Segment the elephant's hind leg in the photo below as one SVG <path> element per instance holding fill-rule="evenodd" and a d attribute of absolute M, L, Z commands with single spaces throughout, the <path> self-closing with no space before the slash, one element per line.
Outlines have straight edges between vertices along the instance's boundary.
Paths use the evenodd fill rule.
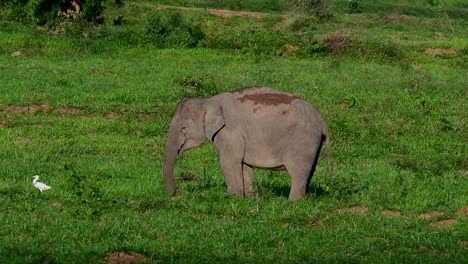
<path fill-rule="evenodd" d="M 289 200 L 299 200 L 304 198 L 305 196 L 309 181 L 309 177 L 312 166 L 312 162 L 308 161 L 296 161 L 293 165 L 286 166 L 287 170 L 290 175 L 291 179 L 291 188 L 289 196 Z"/>

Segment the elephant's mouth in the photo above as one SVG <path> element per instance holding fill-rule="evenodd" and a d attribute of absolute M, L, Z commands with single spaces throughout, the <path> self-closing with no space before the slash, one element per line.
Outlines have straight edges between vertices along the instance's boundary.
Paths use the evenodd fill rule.
<path fill-rule="evenodd" d="M 177 156 L 179 156 L 184 152 L 184 148 L 186 144 L 186 138 L 184 141 L 178 149 L 177 152 Z"/>
<path fill-rule="evenodd" d="M 178 148 L 177 152 L 177 156 L 180 156 L 182 150 L 184 146 L 184 144 L 183 144 Z"/>

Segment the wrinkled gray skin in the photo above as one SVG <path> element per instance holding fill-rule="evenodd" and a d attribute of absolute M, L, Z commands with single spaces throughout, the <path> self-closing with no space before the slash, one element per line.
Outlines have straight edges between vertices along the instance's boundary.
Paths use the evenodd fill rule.
<path fill-rule="evenodd" d="M 174 195 L 176 190 L 174 176 L 174 166 L 177 157 L 187 150 L 199 146 L 207 139 L 213 141 L 219 153 L 219 158 L 227 187 L 230 193 L 241 196 L 247 196 L 255 192 L 252 167 L 287 170 L 291 177 L 291 188 L 289 196 L 289 200 L 298 200 L 304 198 L 309 183 L 316 165 L 322 142 L 326 144 L 329 176 L 331 176 L 330 136 L 325 122 L 319 112 L 307 102 L 293 95 L 266 87 L 254 87 L 225 93 L 205 98 L 187 98 L 180 101 L 170 124 L 167 142 L 163 171 L 165 186 L 168 193 Z"/>

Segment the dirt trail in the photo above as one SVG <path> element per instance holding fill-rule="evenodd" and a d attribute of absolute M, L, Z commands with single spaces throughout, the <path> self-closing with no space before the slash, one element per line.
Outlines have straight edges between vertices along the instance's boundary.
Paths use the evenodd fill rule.
<path fill-rule="evenodd" d="M 268 13 L 255 12 L 245 11 L 235 11 L 220 9 L 195 8 L 185 7 L 169 6 L 163 5 L 159 5 L 154 7 L 153 6 L 153 10 L 166 10 L 171 9 L 184 10 L 188 10 L 200 12 L 207 13 L 225 18 L 228 18 L 232 16 L 238 16 L 256 18 L 261 18 L 265 16 L 272 15 Z"/>

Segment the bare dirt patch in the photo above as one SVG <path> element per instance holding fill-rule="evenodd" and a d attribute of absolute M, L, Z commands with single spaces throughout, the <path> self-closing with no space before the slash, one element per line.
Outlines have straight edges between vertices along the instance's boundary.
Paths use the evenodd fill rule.
<path fill-rule="evenodd" d="M 121 252 L 112 252 L 114 253 L 109 253 L 106 258 L 106 263 L 109 264 L 130 264 L 135 263 L 142 260 L 148 259 L 147 257 L 141 254 L 130 252 L 131 253 Z"/>
<path fill-rule="evenodd" d="M 24 54 L 20 51 L 16 51 L 12 53 L 11 56 L 14 57 L 19 57 L 23 55 Z"/>
<path fill-rule="evenodd" d="M 57 112 L 63 116 L 69 116 L 79 114 L 83 112 L 83 109 L 78 107 L 63 107 L 65 108 L 61 108 L 57 109 Z"/>
<path fill-rule="evenodd" d="M 97 113 L 92 113 L 85 115 L 81 116 L 82 119 L 88 119 L 101 117 L 101 115 Z"/>
<path fill-rule="evenodd" d="M 468 215 L 468 206 L 466 206 L 462 208 L 455 213 L 456 216 L 464 216 Z"/>
<path fill-rule="evenodd" d="M 374 242 L 375 241 L 383 241 L 383 242 L 387 240 L 381 237 L 376 236 L 372 236 L 370 237 L 366 237 L 363 239 Z"/>
<path fill-rule="evenodd" d="M 441 55 L 445 54 L 449 55 L 453 55 L 457 54 L 457 51 L 455 49 L 451 49 L 433 48 L 428 48 L 426 49 L 425 49 L 424 53 L 428 55 Z"/>
<path fill-rule="evenodd" d="M 208 13 L 217 16 L 225 18 L 228 18 L 234 16 L 248 17 L 255 18 L 261 18 L 270 14 L 266 13 L 256 12 L 240 11 L 236 11 L 217 9 L 194 8 L 184 7 L 177 7 L 171 6 L 160 5 L 153 7 L 153 10 L 161 10 L 159 11 L 171 9 L 183 10 L 187 10 L 205 13 Z"/>
<path fill-rule="evenodd" d="M 62 204 L 59 202 L 57 201 L 55 201 L 51 203 L 51 206 L 54 207 L 60 207 Z"/>
<path fill-rule="evenodd" d="M 117 113 L 113 112 L 111 112 L 107 113 L 104 117 L 106 119 L 116 119 L 120 117 L 121 116 Z"/>
<path fill-rule="evenodd" d="M 138 118 L 138 120 L 142 122 L 150 120 L 150 116 L 147 114 L 143 113 L 139 113 Z"/>
<path fill-rule="evenodd" d="M 390 24 L 411 24 L 415 22 L 415 18 L 411 16 L 404 15 L 390 14 L 392 15 L 387 15 L 382 17 L 381 20 L 383 23 Z"/>
<path fill-rule="evenodd" d="M 4 120 L 0 120 L 0 128 L 2 128 L 6 126 L 7 124 L 11 122 L 11 119 L 8 119 Z"/>
<path fill-rule="evenodd" d="M 458 222 L 458 221 L 454 219 L 446 219 L 444 220 L 438 221 L 431 223 L 431 226 L 436 227 L 448 227 L 452 226 L 459 223 Z"/>
<path fill-rule="evenodd" d="M 368 208 L 361 206 L 353 206 L 355 207 L 341 208 L 336 209 L 337 212 L 342 213 L 356 213 L 364 215 L 365 214 L 368 212 Z"/>
<path fill-rule="evenodd" d="M 26 114 L 33 115 L 40 111 L 43 112 L 47 112 L 51 109 L 50 105 L 46 104 L 42 104 L 42 105 L 21 106 L 12 106 L 5 109 L 4 111 L 8 113 L 19 114 Z"/>
<path fill-rule="evenodd" d="M 468 241 L 464 240 L 459 240 L 459 244 L 464 247 L 468 247 Z"/>
<path fill-rule="evenodd" d="M 320 221 L 313 221 L 312 220 L 311 225 L 316 228 L 320 228 L 323 227 L 323 223 Z"/>
<path fill-rule="evenodd" d="M 435 210 L 435 211 L 428 212 L 426 213 L 422 213 L 417 215 L 418 218 L 427 219 L 442 215 L 444 214 L 443 212 Z"/>
<path fill-rule="evenodd" d="M 439 249 L 430 249 L 423 245 L 418 245 L 417 250 L 421 252 L 426 252 L 432 254 L 442 254 L 445 252 Z"/>
<path fill-rule="evenodd" d="M 23 144 L 31 144 L 33 143 L 33 139 L 28 137 L 20 137 L 16 138 L 15 142 Z"/>
<path fill-rule="evenodd" d="M 381 215 L 390 216 L 402 216 L 402 213 L 400 211 L 396 210 L 390 210 L 386 209 L 388 210 L 383 210 L 381 213 Z"/>

